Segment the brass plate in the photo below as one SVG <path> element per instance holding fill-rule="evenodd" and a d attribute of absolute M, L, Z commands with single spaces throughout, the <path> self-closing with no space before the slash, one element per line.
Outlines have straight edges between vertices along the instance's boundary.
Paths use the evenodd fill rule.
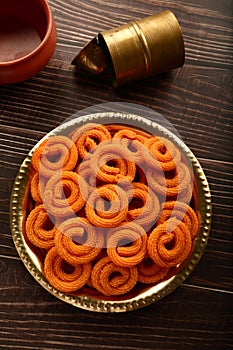
<path fill-rule="evenodd" d="M 151 304 L 161 299 L 170 293 L 185 281 L 198 263 L 203 253 L 208 240 L 211 222 L 212 209 L 210 189 L 205 175 L 197 159 L 187 146 L 175 135 L 165 128 L 158 124 L 145 118 L 132 114 L 109 112 L 86 115 L 66 122 L 49 133 L 35 145 L 21 165 L 12 190 L 10 209 L 10 215 L 11 229 L 14 242 L 19 255 L 25 266 L 35 279 L 46 290 L 59 299 L 74 306 L 91 311 L 104 312 L 123 312 L 137 309 Z M 32 155 L 34 151 L 40 143 L 50 136 L 59 134 L 68 135 L 73 129 L 90 122 L 109 124 L 126 124 L 146 131 L 157 135 L 161 135 L 169 139 L 178 146 L 184 155 L 189 159 L 192 166 L 197 188 L 198 200 L 198 207 L 201 217 L 201 226 L 191 256 L 177 273 L 170 278 L 153 286 L 144 286 L 143 289 L 135 289 L 132 293 L 121 298 L 107 299 L 101 299 L 94 295 L 88 295 L 83 292 L 78 295 L 72 295 L 66 294 L 57 290 L 48 283 L 42 274 L 40 262 L 38 258 L 26 243 L 22 231 L 22 204 L 28 180 L 28 173 Z"/>

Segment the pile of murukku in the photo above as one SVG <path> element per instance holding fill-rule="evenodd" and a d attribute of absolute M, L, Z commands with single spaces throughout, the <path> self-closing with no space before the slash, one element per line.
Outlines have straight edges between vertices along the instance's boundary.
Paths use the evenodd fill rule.
<path fill-rule="evenodd" d="M 87 293 L 92 290 L 108 297 L 126 294 L 139 286 L 154 285 L 169 278 L 184 265 L 191 253 L 200 227 L 200 219 L 195 198 L 196 194 L 192 172 L 184 155 L 177 145 L 160 135 L 155 136 L 135 128 L 117 124 L 105 125 L 90 123 L 74 129 L 68 136 L 60 135 L 50 136 L 37 147 L 32 156 L 30 172 L 23 203 L 23 231 L 26 242 L 40 257 L 42 272 L 49 283 L 58 290 L 65 293 Z"/>

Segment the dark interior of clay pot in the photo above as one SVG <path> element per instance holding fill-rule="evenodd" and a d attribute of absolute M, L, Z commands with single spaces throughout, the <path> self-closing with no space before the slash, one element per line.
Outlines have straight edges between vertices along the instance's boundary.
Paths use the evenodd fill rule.
<path fill-rule="evenodd" d="M 48 25 L 48 12 L 45 4 L 39 0 L 9 0 L 0 3 L 0 48 L 1 46 L 0 55 L 0 63 L 12 61 L 16 60 L 27 55 L 36 49 L 44 38 L 45 37 Z"/>

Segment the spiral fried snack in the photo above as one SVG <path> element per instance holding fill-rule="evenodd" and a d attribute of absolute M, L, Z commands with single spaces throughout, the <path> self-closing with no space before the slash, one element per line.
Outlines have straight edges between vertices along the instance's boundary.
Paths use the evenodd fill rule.
<path fill-rule="evenodd" d="M 32 197 L 36 203 L 42 203 L 42 193 L 44 192 L 47 180 L 47 179 L 41 176 L 40 175 L 38 172 L 35 172 L 31 179 L 31 193 Z"/>
<path fill-rule="evenodd" d="M 133 129 L 128 128 L 118 131 L 113 137 L 113 141 L 115 142 L 118 140 L 122 146 L 129 152 L 129 156 L 132 161 L 138 166 L 148 167 L 148 165 L 152 166 L 152 167 L 157 169 L 161 169 L 159 161 L 154 157 L 150 151 L 147 146 L 148 141 L 151 137 L 147 137 L 146 134 L 139 132 L 134 131 Z"/>
<path fill-rule="evenodd" d="M 31 243 L 37 247 L 47 249 L 49 249 L 54 246 L 54 240 L 56 229 L 50 219 L 43 205 L 39 205 L 32 210 L 27 218 L 26 225 L 26 234 L 28 239 Z"/>
<path fill-rule="evenodd" d="M 192 188 L 192 184 L 190 183 L 187 188 L 184 188 L 182 192 L 178 193 L 176 196 L 168 198 L 170 199 L 168 200 L 177 200 L 181 202 L 183 202 L 189 204 L 191 201 L 193 194 Z"/>
<path fill-rule="evenodd" d="M 130 291 L 135 285 L 137 281 L 138 276 L 137 267 L 123 267 L 115 265 L 108 257 L 104 257 L 97 262 L 94 266 L 91 273 L 91 281 L 93 285 L 98 291 L 107 296 L 120 295 L 124 294 Z"/>
<path fill-rule="evenodd" d="M 46 186 L 45 190 L 43 194 L 43 201 L 46 209 L 49 213 L 58 217 L 66 217 L 72 215 L 81 209 L 84 205 L 88 196 L 88 186 L 82 177 L 75 173 L 71 171 L 64 171 L 61 173 L 59 173 L 50 178 Z"/>
<path fill-rule="evenodd" d="M 32 156 L 31 164 L 34 168 L 40 175 L 48 178 L 52 176 L 59 170 L 73 170 L 78 160 L 78 152 L 75 145 L 72 140 L 65 136 L 52 136 L 44 141 L 35 151 Z"/>
<path fill-rule="evenodd" d="M 75 170 L 78 175 L 82 177 L 89 186 L 91 191 L 93 188 L 97 188 L 96 187 L 99 183 L 98 179 L 96 179 L 94 172 L 91 171 L 90 164 L 90 160 L 84 160 L 86 161 L 82 161 Z"/>
<path fill-rule="evenodd" d="M 130 153 L 130 159 L 135 162 L 136 165 L 140 165 L 141 167 L 144 163 L 145 165 L 145 160 L 146 158 L 148 162 L 148 157 L 150 157 L 150 153 L 143 143 L 136 139 L 137 140 L 127 140 L 123 138 L 122 140 L 121 138 L 121 143 L 127 148 Z"/>
<path fill-rule="evenodd" d="M 69 293 L 77 290 L 83 287 L 87 282 L 90 276 L 91 272 L 91 263 L 81 264 L 74 266 L 68 264 L 59 256 L 55 247 L 50 249 L 45 258 L 44 265 L 44 275 L 51 285 L 57 289 L 62 292 Z"/>
<path fill-rule="evenodd" d="M 138 136 L 142 136 L 147 139 L 151 137 L 151 135 L 144 131 L 140 129 L 137 129 L 133 127 L 127 126 L 126 125 L 122 126 L 121 124 L 105 124 L 106 127 L 110 133 L 113 138 L 119 131 L 125 130 L 123 131 L 125 132 L 132 131 L 136 134 L 136 138 Z"/>
<path fill-rule="evenodd" d="M 170 268 L 168 267 L 163 267 L 156 265 L 154 261 L 150 258 L 148 257 L 142 261 L 138 266 L 138 281 L 142 283 L 148 284 L 155 283 L 160 281 L 165 277 L 166 277 L 168 273 Z"/>
<path fill-rule="evenodd" d="M 134 130 L 127 128 L 129 129 L 122 129 L 115 133 L 113 137 L 113 139 L 122 139 L 133 140 L 137 140 L 142 143 L 144 143 L 145 142 L 147 138 L 141 134 L 140 134 Z"/>
<path fill-rule="evenodd" d="M 98 179 L 104 182 L 109 183 L 116 183 L 121 180 L 133 181 L 136 171 L 135 163 L 130 160 L 130 152 L 118 140 L 105 142 L 99 145 L 93 155 L 91 159 L 90 165 L 92 170 Z"/>
<path fill-rule="evenodd" d="M 22 231 L 25 236 L 26 236 L 26 223 L 28 216 L 35 206 L 35 203 L 31 195 L 31 179 L 29 176 L 29 180 L 26 185 L 25 190 L 25 191 L 22 203 Z"/>
<path fill-rule="evenodd" d="M 191 199 L 192 189 L 192 180 L 189 168 L 183 163 L 179 163 L 173 171 L 166 172 L 163 174 L 155 172 L 150 168 L 147 173 L 147 178 L 149 183 L 151 187 L 155 192 L 168 198 L 175 198 L 179 199 L 182 195 L 187 201 Z"/>
<path fill-rule="evenodd" d="M 156 160 L 159 161 L 161 168 L 165 171 L 167 171 L 174 170 L 179 161 L 181 156 L 179 150 L 175 147 L 173 143 L 166 139 L 162 137 L 152 137 L 148 139 L 144 143 Z"/>
<path fill-rule="evenodd" d="M 165 267 L 172 267 L 180 264 L 185 261 L 189 255 L 191 251 L 191 236 L 190 231 L 185 223 L 181 222 L 176 219 L 172 218 L 157 226 L 151 233 L 148 239 L 148 252 L 150 257 L 158 266 Z"/>
<path fill-rule="evenodd" d="M 188 205 L 182 202 L 178 201 L 168 201 L 163 204 L 162 208 L 161 213 L 157 222 L 157 226 L 163 223 L 167 220 L 171 218 L 175 218 L 180 221 L 183 221 L 187 226 L 190 231 L 191 236 L 192 240 L 197 234 L 199 230 L 200 224 L 199 219 L 197 215 L 193 209 Z"/>
<path fill-rule="evenodd" d="M 76 217 L 77 218 L 72 218 L 65 221 L 58 226 L 55 237 L 55 246 L 59 255 L 67 262 L 74 266 L 78 264 L 83 264 L 91 261 L 96 258 L 101 251 L 104 244 L 104 239 L 103 235 L 98 234 L 92 225 L 85 219 Z"/>
<path fill-rule="evenodd" d="M 86 205 L 86 215 L 89 220 L 92 224 L 96 226 L 109 228 L 118 226 L 126 217 L 128 210 L 128 198 L 125 192 L 118 186 L 114 184 L 107 184 L 95 189 L 89 196 Z"/>
<path fill-rule="evenodd" d="M 107 253 L 111 261 L 113 261 L 116 265 L 126 267 L 130 267 L 135 266 L 143 260 L 146 255 L 147 251 L 147 236 L 145 232 L 142 227 L 133 222 L 131 223 L 125 223 L 114 229 L 110 231 L 107 240 Z"/>
<path fill-rule="evenodd" d="M 89 123 L 75 130 L 70 136 L 71 138 L 75 143 L 79 153 L 79 155 L 82 159 L 99 144 L 107 140 L 111 140 L 111 136 L 109 132 L 105 126 L 100 124 L 90 123 Z"/>
<path fill-rule="evenodd" d="M 136 183 L 136 181 L 133 185 L 133 190 L 131 194 L 129 191 L 129 200 L 131 200 L 129 205 L 129 209 L 127 215 L 127 221 L 133 221 L 142 226 L 143 227 L 147 227 L 147 226 L 151 227 L 156 220 L 160 210 L 160 204 L 158 198 L 154 192 L 147 186 L 141 183 Z"/>

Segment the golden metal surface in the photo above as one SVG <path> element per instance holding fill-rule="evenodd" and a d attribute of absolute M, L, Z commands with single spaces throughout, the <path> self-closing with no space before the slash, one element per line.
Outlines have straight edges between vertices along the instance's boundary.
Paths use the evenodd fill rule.
<path fill-rule="evenodd" d="M 10 209 L 11 219 L 10 217 L 12 235 L 16 248 L 21 259 L 25 266 L 35 279 L 39 283 L 51 294 L 65 302 L 77 307 L 92 311 L 103 312 L 122 312 L 134 310 L 151 304 L 161 299 L 170 293 L 180 285 L 190 274 L 198 263 L 203 253 L 208 240 L 211 222 L 211 216 L 212 210 L 210 189 L 205 175 L 197 159 L 189 149 L 177 136 L 158 124 L 142 117 L 131 114 L 109 112 L 105 113 L 99 113 L 83 116 L 63 124 L 48 134 L 31 150 L 21 166 L 15 181 L 12 192 Z M 201 225 L 192 254 L 180 271 L 166 281 L 154 285 L 136 289 L 131 293 L 124 296 L 120 299 L 102 299 L 97 296 L 85 294 L 85 292 L 75 295 L 71 295 L 60 292 L 50 285 L 43 276 L 39 259 L 26 243 L 22 231 L 22 220 L 23 214 L 22 210 L 23 200 L 27 185 L 29 168 L 33 152 L 44 139 L 50 136 L 59 134 L 66 135 L 70 133 L 73 129 L 90 122 L 94 122 L 106 124 L 110 123 L 127 124 L 144 130 L 150 133 L 161 135 L 168 138 L 178 146 L 182 152 L 191 162 L 197 186 L 198 202 L 198 207 L 201 217 Z"/>
<path fill-rule="evenodd" d="M 115 86 L 119 86 L 130 82 L 134 80 L 142 79 L 160 73 L 167 72 L 184 64 L 185 53 L 184 44 L 180 27 L 175 15 L 168 10 L 161 13 L 138 20 L 117 28 L 102 32 L 98 36 L 100 43 L 104 43 L 108 51 L 113 67 L 115 75 Z"/>
<path fill-rule="evenodd" d="M 72 62 L 73 65 L 76 65 L 77 68 L 81 70 L 81 69 L 90 74 L 97 75 L 101 74 L 106 68 L 107 66 L 107 59 L 102 49 L 99 45 L 97 39 L 98 38 L 93 38 L 81 51 L 74 59 Z"/>

